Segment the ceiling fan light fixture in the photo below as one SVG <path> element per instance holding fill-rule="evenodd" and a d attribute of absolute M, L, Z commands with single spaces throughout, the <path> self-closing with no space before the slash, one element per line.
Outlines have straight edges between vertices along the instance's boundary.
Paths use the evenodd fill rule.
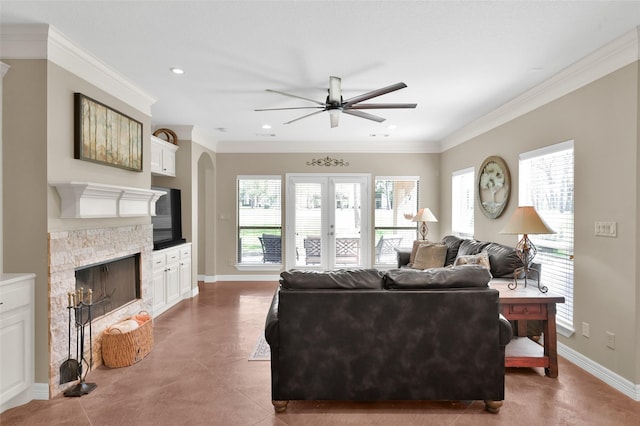
<path fill-rule="evenodd" d="M 327 111 L 329 114 L 331 127 L 338 127 L 340 114 L 342 113 L 373 121 L 380 123 L 385 121 L 385 118 L 364 111 L 362 110 L 397 109 L 416 108 L 417 104 L 403 103 L 361 103 L 373 98 L 387 94 L 407 87 L 405 83 L 400 82 L 389 86 L 374 90 L 368 92 L 345 100 L 343 100 L 341 89 L 341 79 L 332 75 L 329 82 L 328 95 L 325 102 L 323 102 L 293 94 L 271 89 L 266 89 L 266 91 L 283 95 L 289 97 L 305 100 L 315 104 L 315 106 L 288 107 L 255 109 L 255 111 L 269 111 L 286 110 L 309 109 L 316 109 L 316 111 L 302 116 L 289 121 L 283 124 L 290 124 L 300 120 Z"/>

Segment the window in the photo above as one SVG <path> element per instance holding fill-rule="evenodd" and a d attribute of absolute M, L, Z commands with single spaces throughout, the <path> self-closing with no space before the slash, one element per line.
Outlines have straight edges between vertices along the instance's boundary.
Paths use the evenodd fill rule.
<path fill-rule="evenodd" d="M 375 177 L 375 238 L 374 243 L 376 248 L 374 264 L 396 264 L 396 253 L 394 248 L 401 248 L 410 249 L 416 237 L 416 223 L 410 221 L 418 210 L 418 195 L 419 181 L 417 177 Z"/>
<path fill-rule="evenodd" d="M 519 197 L 520 205 L 533 205 L 539 214 L 556 233 L 547 235 L 528 235 L 538 250 L 534 262 L 542 264 L 541 279 L 550 292 L 565 296 L 565 303 L 557 306 L 557 321 L 561 334 L 573 334 L 573 264 L 572 260 L 574 235 L 574 161 L 573 140 L 526 153 L 520 154 L 519 171 L 520 176 Z"/>
<path fill-rule="evenodd" d="M 452 177 L 452 234 L 464 238 L 473 238 L 474 232 L 474 167 L 453 172 Z"/>
<path fill-rule="evenodd" d="M 237 207 L 238 216 L 237 221 L 238 225 L 237 230 L 238 264 L 282 264 L 281 207 L 281 177 L 277 176 L 240 176 L 237 180 Z"/>

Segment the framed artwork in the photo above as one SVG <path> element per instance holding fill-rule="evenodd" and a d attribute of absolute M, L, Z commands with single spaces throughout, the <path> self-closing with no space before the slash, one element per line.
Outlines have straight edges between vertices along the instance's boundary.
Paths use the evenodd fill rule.
<path fill-rule="evenodd" d="M 500 216 L 508 203 L 510 194 L 510 173 L 506 164 L 502 158 L 497 156 L 490 156 L 484 160 L 480 168 L 480 172 L 478 176 L 478 182 L 477 189 L 479 205 L 484 214 L 490 219 L 494 219 Z"/>
<path fill-rule="evenodd" d="M 142 172 L 142 152 L 143 146 L 142 142 L 143 132 L 142 123 L 80 93 L 75 93 L 74 98 L 75 117 L 74 130 L 74 158 L 103 164 L 138 172 Z"/>

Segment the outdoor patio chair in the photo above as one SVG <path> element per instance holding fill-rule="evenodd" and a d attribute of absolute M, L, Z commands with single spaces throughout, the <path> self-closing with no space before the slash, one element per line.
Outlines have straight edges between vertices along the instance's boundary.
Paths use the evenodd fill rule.
<path fill-rule="evenodd" d="M 376 245 L 375 252 L 375 263 L 381 263 L 381 258 L 387 258 L 395 260 L 396 256 L 397 249 L 398 249 L 402 240 L 402 237 L 398 235 L 382 235 L 378 241 Z"/>
<path fill-rule="evenodd" d="M 277 235 L 263 234 L 259 239 L 262 247 L 263 255 L 263 263 L 281 263 L 282 259 L 281 252 L 281 236 Z"/>

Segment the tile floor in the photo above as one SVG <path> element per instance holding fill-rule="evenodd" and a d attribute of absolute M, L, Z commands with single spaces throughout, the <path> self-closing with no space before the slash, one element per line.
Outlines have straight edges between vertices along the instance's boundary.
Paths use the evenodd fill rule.
<path fill-rule="evenodd" d="M 260 334 L 276 283 L 254 282 L 222 282 L 214 284 L 200 284 L 200 295 L 183 302 L 154 320 L 155 345 L 151 353 L 136 365 L 119 369 L 97 368 L 88 375 L 87 381 L 97 383 L 97 390 L 80 398 L 57 397 L 49 401 L 33 401 L 0 414 L 0 425 L 92 425 L 137 425 L 457 425 L 640 425 L 640 402 L 636 402 L 565 360 L 560 359 L 560 374 L 556 380 L 545 377 L 542 369 L 508 369 L 505 381 L 507 398 L 499 414 L 486 413 L 483 402 L 378 402 L 372 403 L 291 401 L 286 413 L 275 415 L 270 400 L 270 366 L 268 361 L 247 361 Z"/>

